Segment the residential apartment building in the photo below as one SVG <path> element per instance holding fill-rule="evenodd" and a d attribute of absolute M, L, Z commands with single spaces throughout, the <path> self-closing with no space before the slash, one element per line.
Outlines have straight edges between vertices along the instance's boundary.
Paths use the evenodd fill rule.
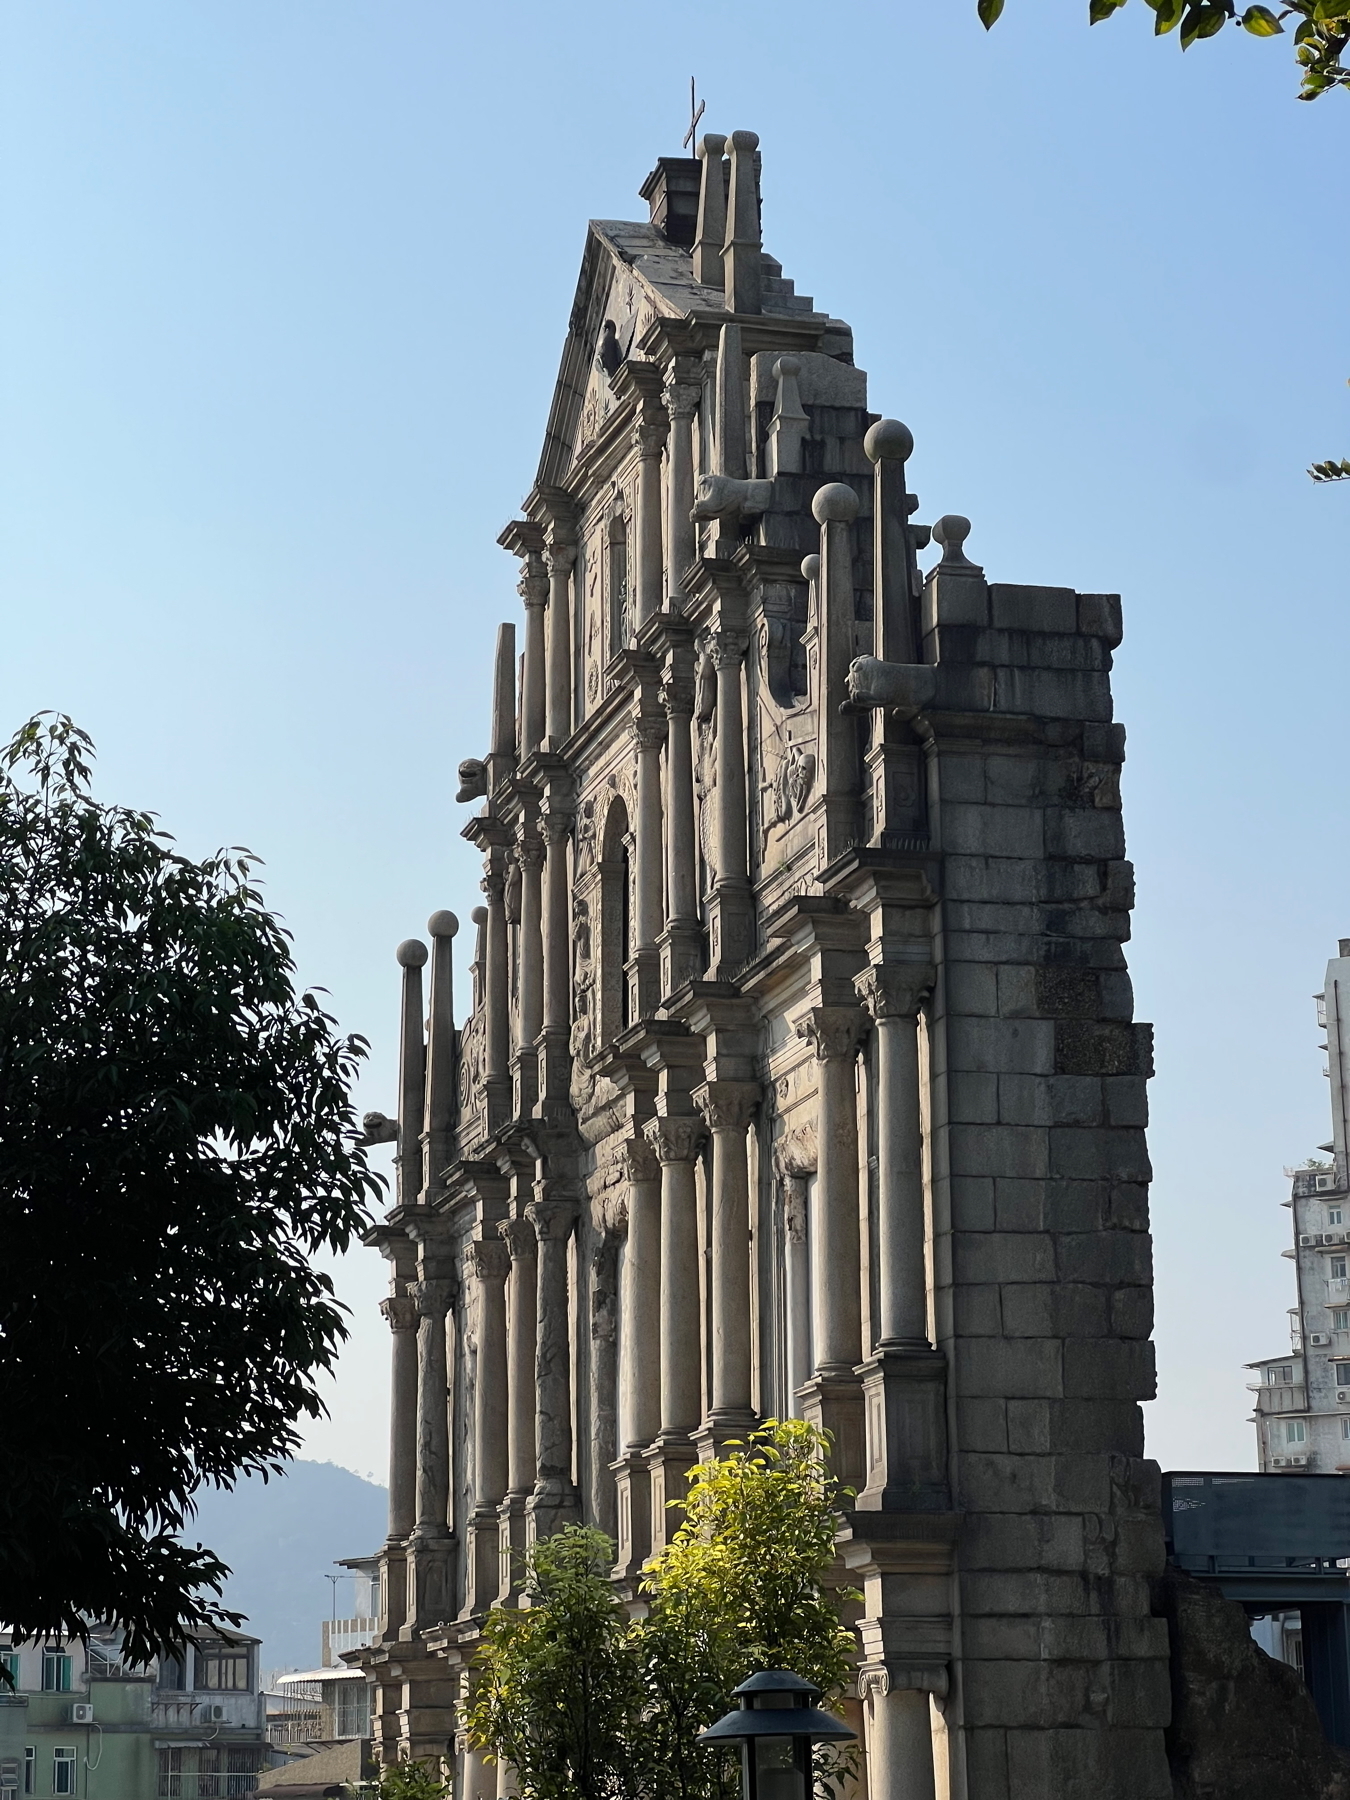
<path fill-rule="evenodd" d="M 1325 1030 L 1333 1136 L 1318 1149 L 1328 1158 L 1289 1172 L 1292 1247 L 1281 1253 L 1295 1264 L 1298 1304 L 1290 1310 L 1291 1350 L 1252 1363 L 1259 1467 L 1263 1471 L 1350 1472 L 1350 1159 L 1347 1155 L 1347 1118 L 1350 1114 L 1350 939 L 1340 940 L 1338 956 L 1329 962 L 1323 992 L 1316 997 L 1319 1026 Z"/>
<path fill-rule="evenodd" d="M 178 1658 L 162 1658 L 148 1667 L 130 1667 L 120 1659 L 120 1638 L 96 1633 L 88 1645 L 56 1639 L 17 1641 L 0 1631 L 0 1656 L 15 1685 L 0 1694 L 0 1800 L 76 1796 L 80 1800 L 246 1800 L 267 1764 L 261 1695 L 258 1690 L 258 1639 L 235 1634 L 228 1640 L 202 1640 Z"/>

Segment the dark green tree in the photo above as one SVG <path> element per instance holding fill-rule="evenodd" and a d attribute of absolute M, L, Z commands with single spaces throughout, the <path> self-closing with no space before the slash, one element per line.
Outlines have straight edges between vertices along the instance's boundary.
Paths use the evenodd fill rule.
<path fill-rule="evenodd" d="M 0 754 L 0 1469 L 0 1616 L 21 1635 L 80 1634 L 96 1619 L 121 1627 L 133 1661 L 203 1628 L 238 1622 L 217 1604 L 227 1569 L 209 1549 L 182 1541 L 197 1486 L 275 1470 L 298 1445 L 297 1420 L 322 1414 L 314 1377 L 331 1366 L 346 1329 L 329 1280 L 310 1266 L 314 1251 L 348 1246 L 382 1183 L 366 1166 L 349 1094 L 364 1042 L 339 1036 L 314 994 L 296 992 L 288 934 L 261 901 L 249 854 L 232 850 L 198 862 L 178 854 L 151 814 L 96 802 L 90 790 L 91 742 L 67 718 L 39 715 Z"/>

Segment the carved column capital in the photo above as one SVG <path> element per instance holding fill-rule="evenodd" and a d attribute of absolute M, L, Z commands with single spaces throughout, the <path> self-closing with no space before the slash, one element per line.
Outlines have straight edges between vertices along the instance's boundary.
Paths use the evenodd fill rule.
<path fill-rule="evenodd" d="M 680 718 L 687 721 L 693 716 L 695 702 L 695 685 L 692 671 L 676 667 L 672 662 L 662 674 L 660 686 L 661 702 L 669 719 Z"/>
<path fill-rule="evenodd" d="M 506 1245 L 499 1239 L 480 1239 L 471 1241 L 468 1247 L 468 1259 L 473 1272 L 480 1282 L 504 1281 L 508 1275 L 511 1258 Z"/>
<path fill-rule="evenodd" d="M 522 869 L 542 870 L 545 851 L 543 839 L 535 825 L 528 825 L 521 828 L 516 847 L 516 857 Z"/>
<path fill-rule="evenodd" d="M 575 815 L 570 809 L 552 806 L 542 816 L 540 822 L 543 837 L 550 848 L 560 843 L 565 843 L 571 833 Z"/>
<path fill-rule="evenodd" d="M 380 1310 L 393 1331 L 408 1331 L 416 1329 L 418 1317 L 417 1304 L 410 1294 L 389 1296 L 380 1303 Z"/>
<path fill-rule="evenodd" d="M 500 903 L 504 900 L 506 880 L 504 867 L 496 864 L 488 864 L 485 869 L 479 884 L 481 890 L 491 903 Z"/>
<path fill-rule="evenodd" d="M 687 1117 L 657 1117 L 647 1122 L 643 1129 L 644 1135 L 660 1164 L 692 1162 L 697 1156 L 706 1136 L 706 1129 L 700 1119 Z"/>
<path fill-rule="evenodd" d="M 652 459 L 659 457 L 664 446 L 667 434 L 667 425 L 664 419 L 657 421 L 639 419 L 633 426 L 630 440 L 633 448 L 637 450 L 643 459 Z"/>
<path fill-rule="evenodd" d="M 853 979 L 860 1000 L 873 1019 L 879 1020 L 899 1017 L 913 1019 L 932 990 L 937 974 L 931 965 L 914 963 L 884 963 L 868 967 Z"/>
<path fill-rule="evenodd" d="M 738 668 L 744 657 L 749 644 L 749 633 L 743 630 L 723 628 L 709 633 L 706 640 L 706 649 L 717 670 Z"/>
<path fill-rule="evenodd" d="M 524 1257 L 534 1257 L 537 1253 L 537 1236 L 533 1225 L 527 1219 L 519 1218 L 501 1222 L 497 1229 L 507 1248 L 513 1263 Z"/>
<path fill-rule="evenodd" d="M 744 1131 L 750 1124 L 761 1099 L 759 1083 L 740 1081 L 718 1081 L 704 1084 L 692 1094 L 694 1103 L 713 1132 L 737 1130 Z"/>
<path fill-rule="evenodd" d="M 663 396 L 667 413 L 672 421 L 690 422 L 698 412 L 702 396 L 702 387 L 700 382 L 680 378 L 678 371 L 672 371 L 667 377 L 664 385 Z"/>
<path fill-rule="evenodd" d="M 619 1145 L 615 1160 L 629 1182 L 652 1181 L 658 1179 L 659 1165 L 652 1146 L 644 1134 L 643 1137 L 626 1139 Z"/>
<path fill-rule="evenodd" d="M 541 1244 L 548 1241 L 565 1242 L 573 1230 L 577 1217 L 577 1206 L 571 1201 L 545 1199 L 530 1201 L 525 1210 L 527 1218 L 534 1227 L 537 1238 Z"/>
<path fill-rule="evenodd" d="M 409 1284 L 409 1294 L 419 1315 L 426 1318 L 443 1319 L 453 1304 L 455 1283 L 447 1278 L 420 1280 Z"/>
<path fill-rule="evenodd" d="M 867 1016 L 857 1007 L 824 1006 L 813 1008 L 796 1024 L 797 1036 L 812 1043 L 818 1060 L 851 1059 L 856 1055 L 861 1038 L 867 1026 Z"/>
<path fill-rule="evenodd" d="M 551 538 L 544 559 L 550 576 L 564 576 L 569 573 L 576 561 L 578 550 L 575 541 Z"/>
<path fill-rule="evenodd" d="M 667 730 L 667 722 L 664 716 L 635 712 L 632 719 L 632 729 L 636 747 L 640 751 L 652 751 L 659 750 L 665 741 Z"/>
<path fill-rule="evenodd" d="M 537 552 L 531 552 L 524 559 L 520 578 L 517 585 L 517 590 L 527 608 L 532 606 L 543 607 L 547 601 L 549 590 L 549 578 L 544 557 Z"/>

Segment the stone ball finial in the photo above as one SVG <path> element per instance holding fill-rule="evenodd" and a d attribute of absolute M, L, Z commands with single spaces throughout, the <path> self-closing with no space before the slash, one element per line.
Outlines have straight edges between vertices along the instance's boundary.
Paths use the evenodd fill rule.
<path fill-rule="evenodd" d="M 813 583 L 818 580 L 820 571 L 820 555 L 812 553 L 803 559 L 801 565 L 801 573 L 807 581 Z"/>
<path fill-rule="evenodd" d="M 729 141 L 731 148 L 735 150 L 752 152 L 759 147 L 760 140 L 758 134 L 752 131 L 744 130 L 738 130 L 731 133 Z"/>
<path fill-rule="evenodd" d="M 427 929 L 434 938 L 452 938 L 458 933 L 459 923 L 455 914 L 447 910 L 440 910 L 433 913 L 428 920 Z"/>
<path fill-rule="evenodd" d="M 489 916 L 488 909 L 483 906 L 477 906 L 471 910 L 471 922 L 476 926 L 481 926 L 487 923 Z"/>
<path fill-rule="evenodd" d="M 864 436 L 864 452 L 873 463 L 883 460 L 906 461 L 912 455 L 914 444 L 912 433 L 900 420 L 883 418 L 874 422 Z"/>
<path fill-rule="evenodd" d="M 705 133 L 698 142 L 696 154 L 702 158 L 709 158 L 720 159 L 725 152 L 727 141 L 726 135 L 715 133 Z"/>
<path fill-rule="evenodd" d="M 398 945 L 396 951 L 396 961 L 402 968 L 419 968 L 425 965 L 428 959 L 428 948 L 418 939 L 407 939 Z"/>
<path fill-rule="evenodd" d="M 971 521 L 962 515 L 942 515 L 933 526 L 933 538 L 943 549 L 943 563 L 965 565 L 968 560 L 964 552 L 964 543 L 971 530 Z"/>
<path fill-rule="evenodd" d="M 773 373 L 776 379 L 799 375 L 801 371 L 801 363 L 798 357 L 791 355 L 782 355 L 775 361 L 773 368 Z"/>
<path fill-rule="evenodd" d="M 857 516 L 860 504 L 859 497 L 853 488 L 843 483 L 829 483 L 817 490 L 812 502 L 812 513 L 816 521 L 823 525 L 829 522 L 852 522 Z"/>

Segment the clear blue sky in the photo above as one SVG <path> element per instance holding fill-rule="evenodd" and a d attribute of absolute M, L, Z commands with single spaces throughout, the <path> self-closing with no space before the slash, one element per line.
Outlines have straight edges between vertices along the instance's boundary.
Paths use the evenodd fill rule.
<path fill-rule="evenodd" d="M 479 895 L 452 779 L 459 758 L 483 752 L 494 622 L 514 615 L 513 565 L 493 541 L 531 482 L 588 216 L 642 217 L 635 191 L 657 154 L 679 152 L 691 72 L 708 98 L 708 128 L 754 127 L 763 138 L 766 242 L 801 290 L 852 323 L 875 405 L 912 426 L 922 518 L 959 510 L 975 521 L 969 548 L 995 578 L 1123 592 L 1127 627 L 1116 690 L 1129 735 L 1125 822 L 1140 881 L 1133 961 L 1141 1016 L 1157 1022 L 1153 1148 L 1162 1397 L 1151 1411 L 1151 1449 L 1171 1467 L 1252 1464 L 1241 1364 L 1283 1346 L 1291 1292 L 1282 1173 L 1328 1134 L 1311 994 L 1350 917 L 1345 817 L 1345 631 L 1350 490 L 1314 490 L 1304 465 L 1350 451 L 1349 259 L 1340 192 L 1350 100 L 1297 104 L 1290 47 L 1229 34 L 1188 54 L 1153 42 L 1141 0 L 1089 32 L 1083 0 L 1016 0 L 987 37 L 969 0 L 861 0 L 837 13 L 804 3 L 452 6 L 435 0 L 0 0 L 0 729 L 45 706 L 70 711 L 98 740 L 103 794 L 157 809 L 190 850 L 243 842 L 263 855 L 307 980 L 326 984 L 342 1021 L 375 1045 L 363 1103 L 393 1109 L 397 942 L 447 904 L 466 917 Z M 339 1274 L 359 1321 L 326 1424 L 307 1453 L 383 1474 L 386 1335 L 374 1310 L 384 1266 L 364 1251 Z"/>

